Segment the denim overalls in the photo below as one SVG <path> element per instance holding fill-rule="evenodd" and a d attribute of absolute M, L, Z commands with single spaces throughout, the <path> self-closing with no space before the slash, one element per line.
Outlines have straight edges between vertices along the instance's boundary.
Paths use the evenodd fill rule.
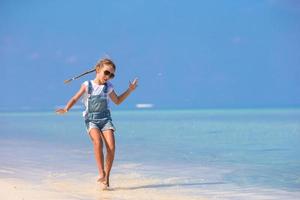
<path fill-rule="evenodd" d="M 115 128 L 113 124 L 112 125 L 112 120 L 111 116 L 110 111 L 108 108 L 108 88 L 107 83 L 105 83 L 102 92 L 98 95 L 92 95 L 93 88 L 92 85 L 91 81 L 88 81 L 88 87 L 87 112 L 85 116 L 85 122 L 88 133 L 89 132 L 91 128 L 96 128 L 100 130 L 100 131 L 104 131 L 110 129 L 115 130 Z"/>

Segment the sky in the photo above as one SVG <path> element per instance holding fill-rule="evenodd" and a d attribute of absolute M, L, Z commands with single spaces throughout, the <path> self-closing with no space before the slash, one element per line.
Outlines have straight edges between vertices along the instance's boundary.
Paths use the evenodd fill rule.
<path fill-rule="evenodd" d="M 94 79 L 94 73 L 66 85 L 63 81 L 91 68 L 100 58 L 109 57 L 117 64 L 116 77 L 112 80 L 116 93 L 120 94 L 128 88 L 128 81 L 139 77 L 139 86 L 123 104 L 119 105 L 116 109 L 131 109 L 140 103 L 150 103 L 159 109 L 241 108 L 273 108 L 300 107 L 300 0 L 223 0 L 192 0 L 188 1 L 172 0 L 129 0 L 95 1 L 47 0 L 43 1 L 33 0 L 0 0 L 0 87 L 1 91 L 0 110 L 19 110 L 52 109 L 67 102 L 77 91 L 84 80 Z"/>

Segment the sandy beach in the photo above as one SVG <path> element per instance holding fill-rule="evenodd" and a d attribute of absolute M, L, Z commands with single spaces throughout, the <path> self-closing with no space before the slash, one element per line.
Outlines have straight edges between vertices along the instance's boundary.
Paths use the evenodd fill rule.
<path fill-rule="evenodd" d="M 100 189 L 100 185 L 96 183 L 96 178 L 90 174 L 76 175 L 56 174 L 50 174 L 37 182 L 33 181 L 15 178 L 0 178 L 0 185 L 1 199 L 14 200 L 38 200 L 42 199 L 47 200 L 83 200 L 146 200 L 178 200 L 187 199 L 191 200 L 230 199 L 247 199 L 251 200 L 266 199 L 280 199 L 287 196 L 287 199 L 295 199 L 300 194 L 263 188 L 229 187 L 226 186 L 214 188 L 209 186 L 219 183 L 203 183 L 201 187 L 201 183 L 185 183 L 184 181 L 174 178 L 163 180 L 151 178 L 145 178 L 138 174 L 132 174 L 116 174 L 112 180 L 115 184 L 108 190 L 104 191 Z M 198 188 L 193 187 L 197 184 Z"/>
<path fill-rule="evenodd" d="M 286 110 L 282 111 L 262 111 L 258 110 L 253 112 L 234 111 L 159 111 L 159 118 L 155 112 L 120 112 L 115 114 L 115 118 L 121 131 L 116 134 L 117 142 L 117 152 L 110 180 L 110 190 L 102 191 L 97 180 L 97 173 L 92 146 L 80 122 L 81 118 L 80 113 L 70 113 L 63 121 L 54 114 L 45 112 L 35 113 L 3 113 L 0 118 L 0 200 L 57 200 L 153 200 L 263 200 L 290 200 L 299 199 L 299 136 L 299 111 Z M 187 130 L 184 134 L 179 129 Z M 184 117 L 181 123 L 176 122 Z M 144 129 L 151 125 L 152 129 Z"/>
<path fill-rule="evenodd" d="M 114 199 L 114 200 L 121 199 L 157 199 L 168 200 L 185 199 L 187 195 L 191 199 L 203 200 L 206 199 L 192 194 L 192 189 L 182 189 L 179 180 L 167 180 L 163 181 L 154 179 L 146 179 L 142 178 L 137 175 L 131 174 L 133 175 L 120 175 L 114 176 L 114 182 L 116 182 L 113 187 L 106 191 L 102 191 L 99 184 L 96 183 L 96 178 L 90 175 L 86 175 L 79 177 L 65 177 L 49 176 L 43 179 L 39 182 L 32 182 L 32 181 L 14 178 L 1 178 L 0 183 L 1 199 L 18 200 L 28 200 L 26 199 L 35 200 L 41 199 L 48 200 L 57 199 L 61 200 L 82 199 L 103 199 L 107 200 Z M 176 181 L 178 185 L 177 187 Z"/>

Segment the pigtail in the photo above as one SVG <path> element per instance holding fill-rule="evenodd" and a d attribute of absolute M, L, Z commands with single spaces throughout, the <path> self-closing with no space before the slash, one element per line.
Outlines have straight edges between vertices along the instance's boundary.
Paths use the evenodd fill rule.
<path fill-rule="evenodd" d="M 95 68 L 92 69 L 87 71 L 81 74 L 70 79 L 64 81 L 65 84 L 70 83 L 70 82 L 79 78 L 87 74 L 88 74 L 93 72 L 97 69 Z"/>
<path fill-rule="evenodd" d="M 81 74 L 70 79 L 64 81 L 65 84 L 69 83 L 74 80 L 79 78 L 85 75 L 93 72 L 97 70 L 96 69 L 97 67 L 101 67 L 106 64 L 112 66 L 115 70 L 116 68 L 116 67 L 112 60 L 109 59 L 109 58 L 106 58 L 99 60 L 95 66 L 94 67 L 94 68 L 85 72 L 84 72 Z"/>

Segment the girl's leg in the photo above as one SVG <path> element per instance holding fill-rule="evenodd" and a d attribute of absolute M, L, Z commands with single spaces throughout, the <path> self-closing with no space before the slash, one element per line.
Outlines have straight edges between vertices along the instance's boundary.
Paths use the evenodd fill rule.
<path fill-rule="evenodd" d="M 92 128 L 89 133 L 93 143 L 94 148 L 94 152 L 97 165 L 99 173 L 99 181 L 105 180 L 104 164 L 103 153 L 103 143 L 100 130 L 95 128 Z"/>
<path fill-rule="evenodd" d="M 107 152 L 106 159 L 105 171 L 106 175 L 106 182 L 109 187 L 109 179 L 110 173 L 114 159 L 115 151 L 115 144 L 114 131 L 109 129 L 110 130 L 107 130 L 103 131 L 103 137 L 106 147 Z"/>

